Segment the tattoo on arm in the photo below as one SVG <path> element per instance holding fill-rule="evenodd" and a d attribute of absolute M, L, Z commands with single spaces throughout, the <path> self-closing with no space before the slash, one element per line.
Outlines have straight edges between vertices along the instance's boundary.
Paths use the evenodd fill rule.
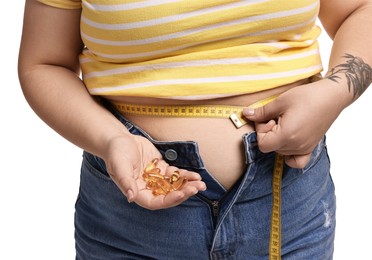
<path fill-rule="evenodd" d="M 340 78 L 337 74 L 340 73 L 344 73 L 347 79 L 347 83 L 349 92 L 353 91 L 353 98 L 355 99 L 361 95 L 368 87 L 372 82 L 372 68 L 367 64 L 359 57 L 356 57 L 350 54 L 346 54 L 343 56 L 346 60 L 346 63 L 338 65 L 331 69 L 330 74 L 327 78 L 337 83 Z"/>

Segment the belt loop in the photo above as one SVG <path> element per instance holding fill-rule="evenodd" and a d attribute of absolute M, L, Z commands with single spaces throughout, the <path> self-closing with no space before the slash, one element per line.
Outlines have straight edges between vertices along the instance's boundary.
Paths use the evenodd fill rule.
<path fill-rule="evenodd" d="M 245 156 L 246 164 L 250 164 L 254 162 L 255 161 L 257 157 L 259 152 L 257 142 L 256 132 L 251 132 L 243 135 L 243 142 L 245 146 Z"/>

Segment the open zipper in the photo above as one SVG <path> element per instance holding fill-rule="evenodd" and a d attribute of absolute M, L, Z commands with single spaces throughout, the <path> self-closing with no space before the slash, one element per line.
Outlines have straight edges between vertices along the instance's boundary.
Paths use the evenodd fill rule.
<path fill-rule="evenodd" d="M 213 227 L 216 228 L 217 223 L 217 219 L 219 215 L 220 207 L 220 200 L 211 200 L 200 194 L 197 195 L 197 196 L 208 204 L 209 208 L 210 207 L 213 224 Z"/>

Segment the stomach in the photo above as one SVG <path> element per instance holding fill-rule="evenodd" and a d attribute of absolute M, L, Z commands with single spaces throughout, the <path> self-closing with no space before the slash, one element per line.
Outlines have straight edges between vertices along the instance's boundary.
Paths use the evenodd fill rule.
<path fill-rule="evenodd" d="M 246 169 L 244 145 L 242 141 L 242 136 L 255 130 L 253 123 L 249 123 L 237 129 L 229 119 L 213 118 L 192 118 L 170 117 L 147 116 L 133 115 L 126 114 L 125 117 L 144 130 L 155 139 L 161 141 L 194 141 L 198 143 L 200 155 L 207 170 L 226 190 L 230 189 L 234 184 L 244 173 Z M 117 101 L 130 104 L 155 105 L 180 105 L 184 104 L 201 105 L 223 105 L 248 106 L 256 102 L 275 95 L 279 95 L 290 89 L 310 82 L 310 79 L 305 79 L 300 81 L 268 90 L 237 96 L 206 100 L 200 100 L 190 101 L 137 97 L 115 96 L 106 96 L 105 98 L 110 101 Z"/>

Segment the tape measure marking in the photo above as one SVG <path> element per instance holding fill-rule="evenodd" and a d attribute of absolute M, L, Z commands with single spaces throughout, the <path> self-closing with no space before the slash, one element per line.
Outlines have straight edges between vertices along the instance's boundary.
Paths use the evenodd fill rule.
<path fill-rule="evenodd" d="M 273 174 L 272 189 L 272 201 L 273 199 L 272 205 L 271 226 L 270 237 L 269 260 L 281 260 L 281 185 L 282 177 L 284 162 L 284 158 L 281 154 L 276 154 Z"/>
<path fill-rule="evenodd" d="M 233 106 L 217 105 L 219 106 L 211 105 L 193 106 L 184 105 L 160 106 L 129 104 L 124 104 L 113 102 L 112 103 L 117 110 L 124 114 L 132 114 L 148 116 L 176 117 L 185 117 L 194 118 L 198 117 L 203 118 L 230 118 L 234 125 L 238 128 L 248 123 L 248 122 L 244 117 L 242 113 L 244 108 L 240 106 Z"/>

